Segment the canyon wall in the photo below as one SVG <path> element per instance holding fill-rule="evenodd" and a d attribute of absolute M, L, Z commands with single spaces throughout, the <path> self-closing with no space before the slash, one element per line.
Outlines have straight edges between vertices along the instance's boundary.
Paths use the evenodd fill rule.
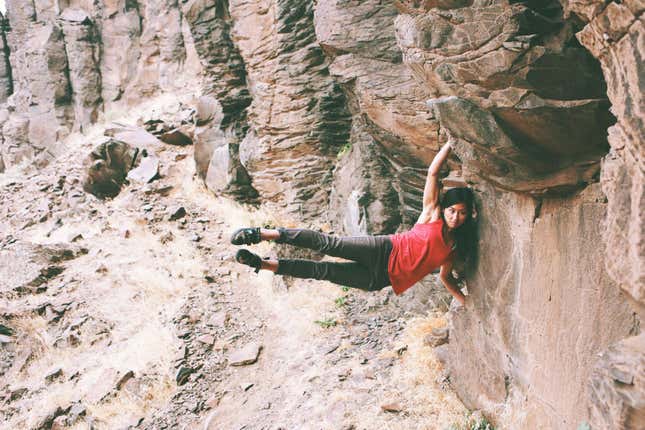
<path fill-rule="evenodd" d="M 640 333 L 640 321 L 645 315 L 643 212 L 644 31 L 641 1 L 398 0 L 393 2 L 332 0 L 282 0 L 98 1 L 12 1 L 2 25 L 3 57 L 0 61 L 0 171 L 22 162 L 47 163 L 66 137 L 158 93 L 194 94 L 196 118 L 192 127 L 197 171 L 212 191 L 271 206 L 288 222 L 355 234 L 390 233 L 413 225 L 420 211 L 426 168 L 443 141 L 442 128 L 456 137 L 455 152 L 447 162 L 445 186 L 467 182 L 476 192 L 480 208 L 479 259 L 465 279 L 469 295 L 466 307 L 450 310 L 450 342 L 441 352 L 455 389 L 468 407 L 482 410 L 502 428 L 574 428 L 586 421 L 594 428 L 637 428 L 645 423 L 645 335 Z"/>

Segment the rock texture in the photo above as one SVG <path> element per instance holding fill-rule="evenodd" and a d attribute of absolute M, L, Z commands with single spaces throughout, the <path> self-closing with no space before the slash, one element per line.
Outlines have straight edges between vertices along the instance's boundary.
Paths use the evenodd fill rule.
<path fill-rule="evenodd" d="M 59 152 L 62 140 L 72 132 L 85 130 L 100 119 L 104 112 L 117 111 L 140 103 L 143 97 L 180 88 L 196 80 L 201 68 L 196 62 L 192 38 L 184 37 L 185 21 L 176 2 L 135 2 L 120 0 L 112 2 L 11 2 L 7 4 L 7 18 L 3 20 L 2 45 L 5 61 L 0 61 L 0 100 L 6 101 L 0 116 L 3 140 L 0 151 L 5 169 L 28 159 L 37 158 L 43 165 Z"/>
<path fill-rule="evenodd" d="M 452 385 L 469 408 L 480 409 L 501 428 L 576 428 L 586 421 L 594 428 L 638 428 L 644 426 L 642 365 L 645 352 L 639 321 L 645 316 L 643 213 L 645 117 L 643 95 L 643 2 L 590 0 L 450 0 L 344 1 L 268 0 L 108 1 L 60 3 L 11 1 L 1 39 L 5 62 L 0 57 L 0 173 L 24 162 L 41 166 L 56 155 L 65 136 L 158 93 L 193 94 L 193 106 L 180 108 L 173 118 L 144 118 L 146 129 L 158 135 L 174 129 L 193 142 L 196 173 L 211 191 L 268 205 L 278 222 L 319 227 L 345 234 L 387 234 L 412 225 L 418 217 L 427 166 L 443 141 L 442 130 L 451 133 L 458 141 L 444 171 L 446 186 L 467 182 L 476 191 L 481 213 L 479 261 L 465 277 L 469 295 L 466 308 L 451 307 L 449 344 L 441 346 Z M 112 137 L 125 142 L 142 134 L 115 128 Z M 200 374 L 192 367 L 186 367 L 180 382 L 187 385 Z M 146 204 L 147 220 L 167 216 Z M 146 134 L 151 145 L 160 145 L 154 136 Z"/>
<path fill-rule="evenodd" d="M 601 180 L 604 191 L 608 199 L 605 235 L 606 255 L 605 264 L 610 275 L 631 300 L 641 319 L 645 316 L 645 277 L 644 273 L 645 243 L 643 239 L 645 199 L 643 189 L 645 166 L 643 144 L 645 140 L 643 87 L 645 80 L 643 65 L 645 29 L 643 19 L 644 3 L 639 1 L 613 2 L 606 5 L 601 1 L 589 2 L 571 1 L 565 4 L 565 11 L 582 19 L 587 25 L 577 35 L 578 39 L 601 64 L 607 84 L 607 94 L 612 104 L 612 112 L 617 116 L 617 123 L 608 130 L 608 140 L 611 147 L 610 154 L 604 159 Z M 613 428 L 637 428 L 645 423 L 645 404 L 642 394 L 645 390 L 645 384 L 641 377 L 628 375 L 642 375 L 645 356 L 644 333 L 636 337 L 623 340 L 604 353 L 591 379 L 590 405 L 593 424 L 599 427 L 609 426 Z"/>

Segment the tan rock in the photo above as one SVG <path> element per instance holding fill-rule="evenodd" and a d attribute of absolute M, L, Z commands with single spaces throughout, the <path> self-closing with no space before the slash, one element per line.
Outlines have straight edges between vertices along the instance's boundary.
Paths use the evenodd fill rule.
<path fill-rule="evenodd" d="M 98 62 L 100 47 L 98 29 L 87 13 L 81 9 L 75 9 L 67 8 L 61 15 L 60 20 L 65 38 L 65 47 L 67 55 L 69 68 L 69 78 L 72 89 L 72 102 L 74 106 L 75 115 L 74 128 L 82 130 L 97 121 L 99 112 L 102 108 L 101 91 L 101 79 Z"/>
<path fill-rule="evenodd" d="M 245 365 L 254 364 L 257 360 L 263 345 L 253 342 L 251 342 L 242 348 L 235 351 L 231 353 L 228 359 L 230 365 L 235 366 L 241 366 Z"/>
<path fill-rule="evenodd" d="M 604 199 L 596 183 L 578 196 L 565 199 L 542 199 L 539 205 L 529 197 L 495 191 L 489 186 L 482 188 L 479 267 L 488 269 L 478 271 L 468 282 L 469 306 L 465 311 L 452 310 L 450 320 L 451 340 L 447 348 L 447 364 L 451 377 L 451 383 L 469 408 L 481 409 L 488 414 L 498 414 L 501 409 L 509 412 L 506 424 L 511 428 L 563 427 L 565 422 L 581 422 L 587 419 L 587 403 L 579 401 L 588 394 L 586 385 L 598 353 L 629 334 L 634 324 L 633 314 L 624 296 L 598 262 L 605 258 L 601 242 L 603 228 L 599 222 L 605 215 Z"/>
<path fill-rule="evenodd" d="M 592 372 L 590 379 L 590 398 L 591 402 L 590 411 L 592 428 L 609 428 L 626 429 L 642 427 L 644 421 L 643 412 L 645 405 L 645 334 L 640 334 L 639 336 L 631 337 L 613 345 L 604 352 Z"/>

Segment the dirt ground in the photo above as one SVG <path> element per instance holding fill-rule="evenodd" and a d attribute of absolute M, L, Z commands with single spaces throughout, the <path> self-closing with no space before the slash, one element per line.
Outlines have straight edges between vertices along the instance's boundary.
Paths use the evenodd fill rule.
<path fill-rule="evenodd" d="M 57 159 L 42 169 L 29 164 L 0 174 L 0 324 L 11 332 L 0 337 L 0 429 L 92 428 L 101 429 L 442 429 L 462 421 L 467 411 L 452 391 L 433 350 L 423 341 L 433 328 L 445 325 L 442 308 L 411 306 L 405 296 L 396 297 L 389 288 L 377 293 L 346 290 L 326 282 L 282 279 L 269 273 L 254 274 L 250 268 L 233 263 L 235 247 L 229 244 L 230 232 L 243 225 L 279 225 L 280 215 L 266 209 L 240 205 L 230 199 L 210 193 L 196 176 L 191 148 L 160 144 L 156 151 L 161 163 L 160 177 L 147 185 L 128 184 L 114 200 L 100 200 L 82 191 L 83 160 L 104 130 L 98 125 L 84 135 L 71 135 Z M 275 245 L 264 243 L 253 247 L 262 255 L 275 255 Z M 155 112 L 145 108 L 130 117 L 148 118 Z M 185 208 L 185 216 L 171 220 L 179 207 Z"/>

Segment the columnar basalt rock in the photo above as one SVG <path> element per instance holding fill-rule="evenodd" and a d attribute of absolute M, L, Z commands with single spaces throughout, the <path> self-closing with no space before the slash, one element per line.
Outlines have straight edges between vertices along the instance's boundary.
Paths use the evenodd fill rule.
<path fill-rule="evenodd" d="M 0 14 L 0 103 L 4 103 L 13 91 L 13 84 L 11 76 L 11 66 L 9 60 L 9 47 L 6 38 L 6 33 L 8 29 L 8 22 L 4 15 Z"/>
<path fill-rule="evenodd" d="M 112 2 L 63 2 L 44 0 L 40 1 L 13 1 L 8 3 L 6 40 L 9 54 L 9 68 L 5 74 L 0 69 L 0 96 L 5 92 L 12 93 L 5 106 L 11 111 L 7 121 L 22 123 L 22 119 L 12 119 L 15 115 L 28 120 L 28 133 L 25 139 L 13 140 L 5 135 L 2 152 L 26 153 L 38 157 L 44 162 L 55 154 L 59 142 L 71 131 L 78 131 L 97 121 L 104 110 L 119 110 L 139 103 L 146 97 L 155 96 L 164 91 L 170 91 L 195 83 L 200 67 L 194 60 L 192 39 L 186 39 L 186 26 L 177 2 L 164 0 L 144 2 L 120 0 Z M 17 161 L 6 155 L 3 162 L 8 166 L 14 165 Z M 4 86 L 2 78 L 11 80 Z"/>
<path fill-rule="evenodd" d="M 399 196 L 393 182 L 384 179 L 391 176 L 391 166 L 380 156 L 382 151 L 374 139 L 361 124 L 360 120 L 355 119 L 350 137 L 351 146 L 339 153 L 339 161 L 334 173 L 335 178 L 330 197 L 330 210 L 328 217 L 334 225 L 339 226 L 344 233 L 349 235 L 372 234 L 385 234 L 395 231 L 401 223 L 401 215 L 399 211 Z"/>
<path fill-rule="evenodd" d="M 197 0 L 184 5 L 184 13 L 192 34 L 195 47 L 206 75 L 203 92 L 205 94 L 198 102 L 197 111 L 202 114 L 198 119 L 196 134 L 195 158 L 197 165 L 197 172 L 205 181 L 208 188 L 216 192 L 224 191 L 237 196 L 243 200 L 251 200 L 257 197 L 257 193 L 251 184 L 251 180 L 239 158 L 239 146 L 249 127 L 246 110 L 251 102 L 246 80 L 246 71 L 238 49 L 231 40 L 231 21 L 227 2 L 220 1 L 213 3 Z"/>
<path fill-rule="evenodd" d="M 240 147 L 241 160 L 253 178 L 253 184 L 265 201 L 284 206 L 291 216 L 317 221 L 326 211 L 333 166 L 338 150 L 349 138 L 350 118 L 346 108 L 344 95 L 339 87 L 329 75 L 326 59 L 316 39 L 313 21 L 314 4 L 308 1 L 270 0 L 261 2 L 236 0 L 230 2 L 230 12 L 234 22 L 232 34 L 238 45 L 248 73 L 248 82 L 253 101 L 249 109 L 250 129 Z"/>
<path fill-rule="evenodd" d="M 417 85 L 407 66 L 401 63 L 401 54 L 396 44 L 394 26 L 397 10 L 391 5 L 381 5 L 377 0 L 356 3 L 333 1 L 319 4 L 315 13 L 316 34 L 327 55 L 332 59 L 329 69 L 333 78 L 343 86 L 354 123 L 347 147 L 353 148 L 347 157 L 342 157 L 335 173 L 332 199 L 330 203 L 331 219 L 342 225 L 345 232 L 391 233 L 397 228 L 397 224 L 412 225 L 421 211 L 421 199 L 427 166 L 438 149 L 438 123 L 424 105 L 429 93 Z M 361 26 L 351 27 L 354 22 L 360 22 Z"/>
<path fill-rule="evenodd" d="M 10 59 L 12 67 L 13 93 L 9 98 L 7 104 L 10 113 L 3 127 L 5 163 L 10 167 L 25 158 L 23 154 L 28 154 L 28 158 L 36 157 L 45 162 L 55 143 L 69 133 L 69 125 L 74 115 L 70 105 L 72 94 L 69 80 L 68 65 L 62 29 L 56 24 L 33 23 L 28 32 L 21 28 L 18 20 L 18 29 L 8 33 L 7 39 L 11 50 Z M 19 133 L 14 133 L 17 128 L 21 129 Z M 12 17 L 10 8 L 9 20 Z"/>
<path fill-rule="evenodd" d="M 65 46 L 69 68 L 69 78 L 72 89 L 72 102 L 74 106 L 75 114 L 74 126 L 81 130 L 97 120 L 99 111 L 102 107 L 101 90 L 101 79 L 98 62 L 100 48 L 96 26 L 84 10 L 68 8 L 59 16 L 65 39 Z"/>
<path fill-rule="evenodd" d="M 133 104 L 138 103 L 141 97 L 150 97 L 161 91 L 175 88 L 173 83 L 179 79 L 181 70 L 187 54 L 181 27 L 181 14 L 177 0 L 152 0 L 144 2 L 136 2 L 137 10 L 141 20 L 141 31 L 138 43 L 139 53 L 136 70 L 133 81 L 126 86 L 126 98 L 128 103 Z M 125 1 L 125 8 L 135 9 Z"/>
<path fill-rule="evenodd" d="M 142 18 L 139 14 L 137 2 L 124 1 L 116 3 L 112 6 L 106 5 L 101 19 L 97 21 L 102 42 L 100 59 L 101 89 L 102 98 L 106 104 L 119 101 L 126 91 L 130 83 L 134 81 L 137 71 L 137 66 L 141 53 L 141 44 Z"/>

